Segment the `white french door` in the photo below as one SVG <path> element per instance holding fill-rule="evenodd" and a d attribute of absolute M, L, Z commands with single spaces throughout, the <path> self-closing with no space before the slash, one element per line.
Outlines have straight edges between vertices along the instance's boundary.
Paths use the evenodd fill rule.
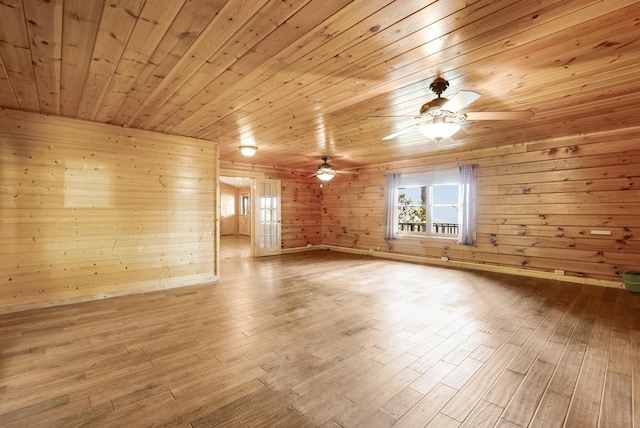
<path fill-rule="evenodd" d="M 252 256 L 257 257 L 281 254 L 281 184 L 280 180 L 255 178 L 253 191 L 254 199 L 253 207 L 252 244 Z"/>

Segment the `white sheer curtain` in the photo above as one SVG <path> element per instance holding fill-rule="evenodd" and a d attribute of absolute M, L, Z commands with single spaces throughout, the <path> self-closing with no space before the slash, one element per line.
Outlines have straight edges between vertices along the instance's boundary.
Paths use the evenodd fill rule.
<path fill-rule="evenodd" d="M 384 223 L 384 240 L 392 240 L 397 239 L 398 221 L 395 207 L 398 197 L 398 186 L 400 174 L 388 174 L 386 177 L 385 200 Z"/>
<path fill-rule="evenodd" d="M 459 215 L 459 229 L 458 242 L 462 245 L 472 246 L 474 244 L 475 226 L 475 206 L 476 202 L 475 187 L 475 172 L 478 165 L 461 165 L 459 168 L 460 177 L 459 192 L 459 202 L 460 206 Z"/>

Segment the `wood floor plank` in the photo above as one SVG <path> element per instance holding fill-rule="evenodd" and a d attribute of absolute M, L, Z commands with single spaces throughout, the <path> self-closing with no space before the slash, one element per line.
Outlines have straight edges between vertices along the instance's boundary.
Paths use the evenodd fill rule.
<path fill-rule="evenodd" d="M 629 427 L 633 426 L 632 419 L 631 377 L 611 370 L 607 371 L 604 389 L 602 408 L 599 426 L 603 428 L 624 427 Z"/>
<path fill-rule="evenodd" d="M 570 401 L 569 397 L 549 391 L 547 391 L 543 397 L 538 409 L 531 422 L 530 427 L 533 428 L 551 427 L 558 428 L 563 427 Z"/>
<path fill-rule="evenodd" d="M 308 387 L 304 388 L 293 387 L 293 391 L 301 397 L 292 405 L 295 410 L 302 414 L 306 414 L 316 407 L 322 405 L 323 401 L 331 400 L 334 396 L 339 394 L 352 383 L 360 379 L 370 376 L 383 366 L 371 359 L 361 360 L 351 359 L 352 365 L 348 364 L 335 371 L 331 371 L 331 376 L 328 377 L 316 376 L 300 384 Z M 314 379 L 319 382 L 313 382 Z"/>
<path fill-rule="evenodd" d="M 440 360 L 425 372 L 409 386 L 422 394 L 426 394 L 439 384 L 443 379 L 455 369 L 455 366 L 449 363 Z"/>
<path fill-rule="evenodd" d="M 442 380 L 442 383 L 458 390 L 462 389 L 465 384 L 482 366 L 483 362 L 471 358 L 467 358 L 461 362 Z"/>
<path fill-rule="evenodd" d="M 521 428 L 520 426 L 502 418 L 498 420 L 499 421 L 495 424 L 495 428 Z"/>
<path fill-rule="evenodd" d="M 322 426 L 326 424 L 330 424 L 326 426 L 342 428 L 335 421 L 337 415 L 346 413 L 352 411 L 353 407 L 353 403 L 338 394 L 332 394 L 326 399 L 321 401 L 320 404 L 315 407 L 307 413 L 302 416 L 302 426 L 311 427 Z"/>
<path fill-rule="evenodd" d="M 177 414 L 174 407 L 176 402 L 172 395 L 167 390 L 167 392 L 133 402 L 126 405 L 118 409 L 112 409 L 108 412 L 88 418 L 78 414 L 67 415 L 66 418 L 56 419 L 51 418 L 50 421 L 56 420 L 56 426 L 66 426 L 99 425 L 102 427 L 117 427 L 123 424 L 130 423 L 132 414 L 138 415 L 134 422 L 140 425 L 155 423 L 163 418 L 170 418 L 170 415 Z M 109 406 L 109 402 L 99 404 L 99 408 Z M 183 421 L 177 421 L 175 425 L 178 426 L 185 423 Z"/>
<path fill-rule="evenodd" d="M 615 372 L 625 375 L 630 376 L 632 372 L 631 353 L 631 343 L 630 330 L 614 328 L 612 331 L 612 336 L 610 341 L 608 369 Z"/>
<path fill-rule="evenodd" d="M 296 426 L 302 420 L 302 416 L 290 407 L 281 407 L 280 410 L 262 419 L 254 421 L 252 428 L 272 428 L 292 426 Z"/>
<path fill-rule="evenodd" d="M 65 405 L 69 403 L 69 399 L 67 395 L 62 395 L 57 397 L 56 397 L 8 412 L 3 412 L 0 419 L 5 424 L 21 421 L 30 416 L 39 414 L 53 408 L 57 408 Z"/>
<path fill-rule="evenodd" d="M 463 389 L 458 392 L 442 411 L 446 415 L 462 423 L 484 395 L 490 388 L 498 377 L 505 369 L 521 348 L 522 347 L 516 345 L 507 343 L 495 353 L 495 355 L 480 369 L 476 373 Z"/>
<path fill-rule="evenodd" d="M 602 394 L 605 379 L 607 359 L 607 352 L 597 348 L 587 350 L 575 391 L 569 409 L 566 425 L 580 427 L 597 427 L 600 411 Z"/>
<path fill-rule="evenodd" d="M 439 412 L 424 428 L 456 428 L 460 427 L 460 423 L 449 417 Z"/>
<path fill-rule="evenodd" d="M 457 333 L 439 343 L 436 347 L 431 349 L 431 351 L 423 355 L 414 363 L 410 366 L 415 370 L 424 373 L 444 358 L 453 350 L 466 340 L 469 337 L 460 333 Z M 411 349 L 409 352 L 415 355 L 415 354 Z"/>
<path fill-rule="evenodd" d="M 594 320 L 580 318 L 567 345 L 564 353 L 551 380 L 550 384 L 548 388 L 549 390 L 568 397 L 572 396 L 584 358 L 591 333 L 594 324 Z"/>
<path fill-rule="evenodd" d="M 394 427 L 399 428 L 406 427 L 411 428 L 424 425 L 432 420 L 457 391 L 452 388 L 442 384 L 438 384 L 417 403 L 394 424 Z"/>
<path fill-rule="evenodd" d="M 484 400 L 501 408 L 506 408 L 509 403 L 520 386 L 525 376 L 525 375 L 507 369 L 500 374 L 496 381 L 487 392 L 483 398 Z"/>
<path fill-rule="evenodd" d="M 502 418 L 510 421 L 519 426 L 528 426 L 541 400 L 545 390 L 554 370 L 555 366 L 537 360 L 533 365 L 525 377 L 509 404 L 505 409 Z"/>
<path fill-rule="evenodd" d="M 504 408 L 484 400 L 481 400 L 461 425 L 461 427 L 470 428 L 487 428 L 494 427 L 503 412 Z"/>
<path fill-rule="evenodd" d="M 403 415 L 424 397 L 424 395 L 409 387 L 406 387 L 382 406 L 382 409 L 397 418 L 401 417 Z"/>
<path fill-rule="evenodd" d="M 221 280 L 216 283 L 0 315 L 0 425 L 9 427 L 128 426 L 159 426 L 368 427 L 412 426 L 447 427 L 581 427 L 640 426 L 640 295 L 626 291 L 488 273 L 475 273 L 329 251 L 314 251 L 258 259 L 228 256 L 221 261 Z"/>
<path fill-rule="evenodd" d="M 520 373 L 525 374 L 534 363 L 543 348 L 551 336 L 557 325 L 562 318 L 564 313 L 559 308 L 553 308 L 548 314 L 540 323 L 540 324 L 523 345 L 519 353 L 509 365 L 509 369 Z"/>
<path fill-rule="evenodd" d="M 256 399 L 255 403 L 251 403 L 246 410 L 238 411 L 244 408 L 233 404 L 233 410 L 234 416 L 230 417 L 226 414 L 224 408 L 204 417 L 191 422 L 192 428 L 216 426 L 222 428 L 242 426 L 253 426 L 271 418 L 277 413 L 277 409 L 282 409 L 296 397 L 294 393 L 289 390 L 278 391 L 265 388 L 268 393 L 266 396 L 261 395 Z M 298 417 L 295 421 L 299 420 Z"/>
<path fill-rule="evenodd" d="M 372 373 L 372 375 L 354 385 L 348 385 L 348 388 L 341 391 L 341 395 L 353 402 L 358 404 L 366 400 L 371 396 L 372 391 L 384 384 L 402 372 L 414 362 L 418 358 L 410 354 L 405 353 Z"/>
<path fill-rule="evenodd" d="M 53 425 L 51 421 L 56 421 L 55 425 L 62 426 L 72 426 L 91 425 L 92 421 L 103 419 L 108 414 L 114 410 L 110 403 L 105 403 L 95 406 L 91 405 L 88 399 L 70 402 L 64 406 L 58 406 L 47 409 L 47 410 L 29 417 L 28 420 L 28 426 L 38 427 L 39 426 L 48 427 Z M 12 422 L 2 420 L 2 424 L 3 428 L 25 428 L 25 420 L 19 420 Z"/>
<path fill-rule="evenodd" d="M 632 358 L 632 399 L 633 419 L 634 427 L 640 427 L 640 330 L 635 330 L 631 330 Z"/>
<path fill-rule="evenodd" d="M 343 427 L 348 427 L 369 426 L 376 417 L 380 417 L 386 421 L 390 421 L 393 423 L 397 420 L 396 416 L 382 409 L 383 405 L 406 389 L 411 382 L 417 378 L 420 374 L 406 367 L 405 369 L 378 387 L 369 391 L 366 397 L 357 398 L 353 403 L 354 405 L 347 411 L 336 416 L 335 420 Z"/>
<path fill-rule="evenodd" d="M 378 410 L 375 414 L 364 420 L 355 424 L 348 423 L 344 425 L 341 424 L 337 425 L 341 428 L 354 428 L 358 427 L 377 428 L 388 428 L 393 426 L 397 422 L 397 418 L 390 414 L 382 410 Z"/>

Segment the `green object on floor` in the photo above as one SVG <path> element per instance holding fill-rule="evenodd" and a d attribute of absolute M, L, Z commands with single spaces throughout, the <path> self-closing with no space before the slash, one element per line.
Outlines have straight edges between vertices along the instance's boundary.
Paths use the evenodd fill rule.
<path fill-rule="evenodd" d="M 634 271 L 627 271 L 621 273 L 624 283 L 626 289 L 633 292 L 640 292 L 640 272 Z"/>

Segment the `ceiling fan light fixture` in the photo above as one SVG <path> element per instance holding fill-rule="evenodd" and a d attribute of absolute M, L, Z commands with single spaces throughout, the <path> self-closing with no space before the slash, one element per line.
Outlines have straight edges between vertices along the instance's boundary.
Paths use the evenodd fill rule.
<path fill-rule="evenodd" d="M 322 181 L 330 181 L 335 175 L 335 171 L 332 165 L 328 164 L 329 156 L 322 156 L 323 162 L 318 168 L 316 173 L 316 177 Z"/>
<path fill-rule="evenodd" d="M 324 171 L 320 172 L 316 175 L 318 179 L 319 179 L 322 181 L 329 181 L 334 178 L 335 173 L 331 171 Z"/>
<path fill-rule="evenodd" d="M 258 148 L 257 146 L 251 145 L 242 145 L 238 147 L 243 155 L 248 157 L 253 156 L 256 152 Z"/>
<path fill-rule="evenodd" d="M 458 124 L 451 122 L 447 122 L 444 117 L 440 116 L 435 116 L 432 122 L 419 127 L 419 131 L 425 136 L 432 139 L 439 140 L 443 138 L 446 138 L 451 136 L 460 130 L 460 126 Z"/>

